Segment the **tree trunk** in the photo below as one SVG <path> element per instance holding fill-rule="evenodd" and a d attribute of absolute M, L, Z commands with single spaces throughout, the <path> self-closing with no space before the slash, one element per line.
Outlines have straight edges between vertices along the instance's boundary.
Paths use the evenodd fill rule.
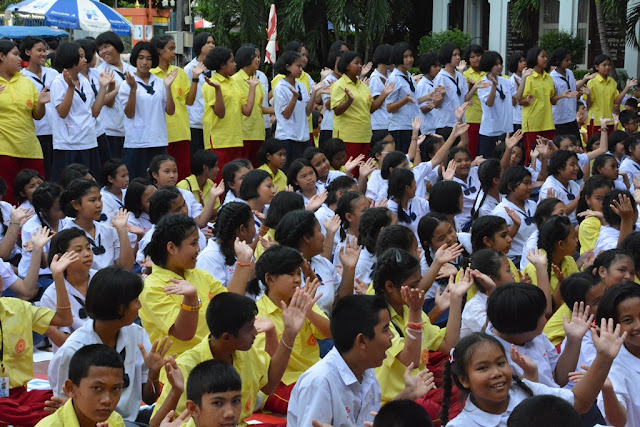
<path fill-rule="evenodd" d="M 595 0 L 596 16 L 596 21 L 598 30 L 598 34 L 600 42 L 602 53 L 611 57 L 611 53 L 609 41 L 606 35 L 606 20 L 602 2 L 604 0 Z M 614 63 L 612 59 L 611 67 L 611 71 L 610 75 L 613 79 L 617 81 L 617 76 Z"/>

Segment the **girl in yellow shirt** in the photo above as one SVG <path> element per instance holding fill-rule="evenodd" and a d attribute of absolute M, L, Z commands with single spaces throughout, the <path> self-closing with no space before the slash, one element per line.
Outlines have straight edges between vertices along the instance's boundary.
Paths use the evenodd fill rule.
<path fill-rule="evenodd" d="M 286 149 L 282 141 L 274 139 L 270 139 L 261 146 L 257 153 L 257 158 L 258 162 L 263 164 L 258 169 L 264 170 L 271 175 L 276 192 L 286 190 L 287 184 L 287 177 L 282 169 L 285 167 L 287 159 Z"/>
<path fill-rule="evenodd" d="M 577 210 L 577 215 L 581 220 L 579 230 L 580 253 L 581 255 L 590 250 L 595 249 L 596 243 L 600 234 L 600 227 L 607 224 L 602 213 L 602 203 L 605 196 L 612 188 L 611 181 L 601 175 L 595 175 L 586 180 L 580 195 Z"/>

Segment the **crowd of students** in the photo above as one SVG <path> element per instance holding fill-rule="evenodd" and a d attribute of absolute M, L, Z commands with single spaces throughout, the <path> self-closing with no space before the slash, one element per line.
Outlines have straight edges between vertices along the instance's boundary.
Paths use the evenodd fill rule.
<path fill-rule="evenodd" d="M 640 230 L 640 139 L 636 80 L 628 80 L 621 91 L 610 76 L 611 58 L 598 55 L 592 72 L 575 81 L 569 52 L 561 48 L 550 54 L 539 48 L 510 55 L 504 68 L 502 56 L 473 44 L 463 51 L 450 42 L 416 59 L 409 44 L 379 45 L 369 65 L 343 42 L 334 42 L 318 83 L 306 71 L 310 51 L 300 42 L 290 42 L 278 59 L 271 82 L 260 70 L 260 50 L 246 45 L 234 53 L 203 32 L 194 37 L 194 59 L 184 69 L 174 66 L 175 42 L 167 35 L 134 45 L 129 63 L 122 61 L 123 42 L 111 31 L 94 38 L 60 44 L 49 69 L 46 42 L 30 36 L 19 45 L 0 39 L 0 215 L 0 277 L 0 422 L 18 426 L 244 426 L 256 411 L 282 415 L 290 426 L 529 426 L 633 426 L 640 423 Z M 48 370 L 49 390 L 30 390 L 34 347 L 50 345 L 54 354 Z"/>

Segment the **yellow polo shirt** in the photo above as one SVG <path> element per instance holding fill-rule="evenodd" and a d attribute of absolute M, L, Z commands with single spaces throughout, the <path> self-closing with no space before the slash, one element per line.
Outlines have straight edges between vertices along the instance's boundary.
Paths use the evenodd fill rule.
<path fill-rule="evenodd" d="M 343 141 L 351 143 L 370 143 L 372 135 L 371 124 L 371 115 L 370 111 L 373 100 L 369 87 L 356 78 L 355 84 L 345 73 L 331 87 L 331 108 L 334 109 L 339 105 L 347 101 L 348 97 L 345 90 L 349 90 L 354 97 L 354 100 L 344 113 L 340 115 L 334 115 L 333 137 L 342 139 Z"/>
<path fill-rule="evenodd" d="M 32 114 L 37 105 L 39 94 L 34 84 L 29 79 L 18 72 L 8 81 L 0 76 L 0 86 L 6 86 L 0 94 L 0 117 L 3 123 L 0 127 L 0 155 L 22 158 L 35 159 L 43 159 L 42 149 L 35 133 L 35 127 Z"/>
<path fill-rule="evenodd" d="M 233 356 L 233 366 L 240 375 L 242 382 L 242 409 L 239 426 L 247 425 L 242 421 L 253 413 L 258 392 L 268 383 L 268 374 L 271 358 L 266 352 L 254 344 L 249 351 L 236 351 Z M 201 363 L 213 359 L 209 343 L 209 334 L 201 342 L 191 349 L 185 352 L 176 359 L 176 363 L 183 375 L 186 384 L 190 372 Z M 167 398 L 171 388 L 164 366 L 160 373 L 160 381 L 163 386 L 162 392 L 155 406 L 153 414 L 154 416 Z M 186 408 L 186 390 L 182 394 L 176 408 L 175 413 L 179 416 Z"/>
<path fill-rule="evenodd" d="M 261 84 L 257 84 L 255 91 L 254 105 L 249 117 L 242 115 L 242 127 L 243 139 L 246 141 L 265 141 L 265 131 L 263 115 L 261 107 L 265 95 L 264 90 Z M 239 69 L 231 78 L 238 86 L 246 100 L 248 98 L 249 90 L 249 84 L 247 83 L 250 77 L 243 69 Z"/>
<path fill-rule="evenodd" d="M 287 367 L 283 376 L 281 382 L 287 385 L 297 382 L 300 376 L 320 360 L 317 339 L 323 339 L 325 338 L 315 326 L 314 327 L 306 317 L 304 323 L 293 344 L 293 347 Z M 281 337 L 284 330 L 284 324 L 282 316 L 282 310 L 274 304 L 268 296 L 266 294 L 256 302 L 258 309 L 258 316 L 266 318 L 272 321 L 275 325 L 278 337 Z M 265 334 L 259 334 L 256 338 L 253 346 L 261 349 L 265 349 Z M 312 310 L 317 314 L 327 318 L 323 311 L 314 304 Z"/>
<path fill-rule="evenodd" d="M 9 389 L 26 386 L 28 382 L 34 378 L 33 367 L 33 340 L 32 331 L 43 335 L 56 313 L 52 310 L 44 307 L 38 307 L 17 298 L 4 297 L 0 299 L 0 321 L 2 325 L 2 332 L 0 336 L 4 348 L 3 363 L 10 380 Z"/>
<path fill-rule="evenodd" d="M 204 85 L 202 91 L 204 100 L 205 108 L 203 119 L 203 130 L 204 134 L 205 148 L 210 149 L 224 148 L 243 147 L 242 116 L 241 106 L 246 104 L 247 101 L 238 85 L 230 78 L 226 78 L 218 73 L 214 73 L 210 80 L 218 82 L 221 88 L 223 100 L 225 107 L 225 114 L 223 118 L 219 118 L 214 112 L 213 107 L 215 105 L 216 93 L 216 89 L 208 84 Z"/>
<path fill-rule="evenodd" d="M 374 370 L 382 391 L 382 404 L 391 400 L 404 389 L 404 374 L 407 367 L 397 359 L 398 354 L 404 349 L 406 332 L 405 330 L 408 322 L 409 310 L 407 306 L 403 306 L 403 311 L 402 315 L 398 314 L 389 304 L 388 307 L 390 313 L 391 323 L 390 328 L 393 332 L 392 345 L 387 351 L 387 356 L 382 365 Z M 446 328 L 441 328 L 431 324 L 427 315 L 422 313 L 423 330 L 422 335 L 422 349 L 420 357 L 420 365 L 412 371 L 412 375 L 416 375 L 419 372 L 425 369 L 429 359 L 429 351 L 436 351 L 444 339 L 446 332 Z"/>
<path fill-rule="evenodd" d="M 562 304 L 562 305 L 552 316 L 548 321 L 544 328 L 543 332 L 552 343 L 555 347 L 565 339 L 564 322 L 563 315 L 566 316 L 570 321 L 572 314 L 572 310 L 566 304 Z"/>
<path fill-rule="evenodd" d="M 570 256 L 566 256 L 563 260 L 560 267 L 564 277 L 567 278 L 572 274 L 580 272 L 579 271 L 576 264 L 574 259 Z M 537 286 L 537 281 L 536 268 L 532 263 L 528 263 L 523 272 L 523 273 L 527 273 L 530 277 L 533 284 Z M 552 268 L 550 280 L 551 294 L 553 294 L 555 290 L 558 283 L 558 280 Z M 546 251 L 542 250 L 540 252 L 546 256 Z"/>
<path fill-rule="evenodd" d="M 286 190 L 287 182 L 287 178 L 285 174 L 282 170 L 278 169 L 277 173 L 274 175 L 270 167 L 266 163 L 262 165 L 257 169 L 263 170 L 269 173 L 272 178 L 273 183 L 277 191 L 282 191 Z"/>
<path fill-rule="evenodd" d="M 175 111 L 173 115 L 169 115 L 165 114 L 169 143 L 181 141 L 191 141 L 191 136 L 186 101 L 191 85 L 191 81 L 185 72 L 180 68 L 170 64 L 166 75 L 160 67 L 152 68 L 150 72 L 162 80 L 175 69 L 178 69 L 178 73 L 174 81 L 171 86 L 171 91 L 175 106 Z"/>
<path fill-rule="evenodd" d="M 36 427 L 58 427 L 62 426 L 69 427 L 79 427 L 79 423 L 73 404 L 73 399 L 69 399 L 65 404 L 54 413 L 46 417 L 36 424 Z M 115 411 L 114 410 L 105 422 L 109 424 L 110 427 L 126 427 L 120 414 Z"/>
<path fill-rule="evenodd" d="M 301 77 L 296 79 L 296 81 L 301 83 L 306 87 L 308 92 L 311 93 L 311 79 L 309 75 L 303 70 Z M 278 74 L 271 80 L 271 85 L 272 91 L 276 87 L 277 83 L 285 77 L 283 74 Z M 309 128 L 309 133 L 313 133 L 312 116 L 311 114 L 307 116 Z"/>
<path fill-rule="evenodd" d="M 260 241 L 259 241 L 254 252 L 254 258 L 256 262 L 265 251 L 265 249 Z M 266 234 L 265 233 L 264 239 L 269 240 L 269 237 L 275 244 L 275 229 L 269 229 Z"/>
<path fill-rule="evenodd" d="M 143 326 L 149 335 L 151 342 L 160 341 L 167 335 L 173 342 L 171 352 L 179 355 L 192 348 L 202 341 L 209 333 L 205 314 L 210 301 L 214 296 L 227 291 L 220 282 L 211 276 L 207 271 L 196 268 L 190 270 L 186 270 L 184 278 L 171 271 L 153 264 L 152 273 L 146 278 L 143 290 L 139 297 L 141 304 L 139 315 Z M 181 341 L 168 333 L 180 312 L 183 295 L 166 295 L 163 288 L 169 284 L 171 278 L 185 280 L 197 288 L 198 296 L 202 304 L 199 313 L 197 329 L 194 337 L 188 341 Z"/>
<path fill-rule="evenodd" d="M 555 129 L 552 113 L 551 99 L 555 94 L 555 89 L 553 79 L 545 70 L 541 75 L 534 71 L 526 80 L 523 95 L 523 99 L 532 94 L 534 98 L 531 104 L 522 107 L 522 132 L 535 132 Z"/>
<path fill-rule="evenodd" d="M 598 239 L 600 231 L 601 223 L 599 219 L 595 217 L 587 217 L 580 223 L 579 232 L 580 252 L 581 256 L 586 251 L 594 249 Z"/>
<path fill-rule="evenodd" d="M 204 200 L 201 199 L 199 192 L 200 189 L 195 175 L 191 175 L 177 183 L 177 187 L 191 192 L 196 200 L 204 206 L 206 205 L 210 198 L 210 192 L 214 185 L 213 181 L 209 179 L 205 182 L 204 188 L 202 190 L 202 195 Z M 220 200 L 217 198 L 214 205 L 214 209 L 218 209 L 220 205 Z"/>
<path fill-rule="evenodd" d="M 465 114 L 465 118 L 467 123 L 481 123 L 482 117 L 482 106 L 476 91 L 473 95 L 471 99 L 472 103 L 467 109 Z M 474 82 L 478 82 L 483 79 L 487 72 L 476 72 L 473 68 L 469 67 L 466 71 L 463 72 L 464 77 L 473 80 Z"/>
<path fill-rule="evenodd" d="M 594 122 L 599 123 L 599 117 L 612 118 L 613 107 L 615 98 L 619 95 L 617 84 L 611 77 L 607 76 L 606 81 L 599 73 L 597 76 L 587 82 L 587 86 L 591 92 L 591 99 L 592 103 L 589 112 L 589 116 L 594 118 Z"/>

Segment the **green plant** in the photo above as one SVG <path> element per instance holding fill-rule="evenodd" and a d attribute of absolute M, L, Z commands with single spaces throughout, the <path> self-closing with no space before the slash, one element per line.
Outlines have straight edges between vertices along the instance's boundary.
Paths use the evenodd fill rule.
<path fill-rule="evenodd" d="M 437 51 L 445 43 L 451 42 L 457 45 L 462 51 L 471 43 L 471 36 L 458 29 L 454 29 L 436 33 L 432 32 L 420 39 L 418 50 L 420 55 L 432 51 Z"/>
<path fill-rule="evenodd" d="M 587 74 L 593 72 L 593 70 L 589 69 L 585 70 L 577 69 L 575 70 L 573 70 L 574 78 L 575 76 L 576 81 L 580 80 Z"/>
<path fill-rule="evenodd" d="M 540 0 L 516 0 L 511 3 L 511 27 L 513 32 L 525 39 L 529 39 L 533 38 L 533 33 L 534 21 L 538 19 L 538 11 L 540 7 Z"/>
<path fill-rule="evenodd" d="M 550 31 L 543 34 L 539 41 L 539 47 L 546 50 L 548 57 L 557 49 L 561 47 L 568 50 L 570 52 L 573 64 L 577 64 L 582 63 L 584 57 L 585 43 L 583 40 L 578 37 L 573 37 L 570 33 L 563 31 Z"/>

